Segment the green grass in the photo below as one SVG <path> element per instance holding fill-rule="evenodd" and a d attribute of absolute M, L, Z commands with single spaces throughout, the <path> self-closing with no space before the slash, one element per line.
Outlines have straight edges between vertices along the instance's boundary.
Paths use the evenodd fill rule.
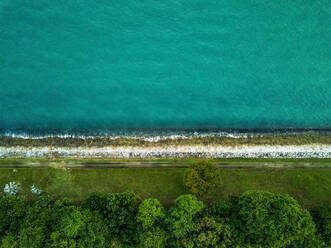
<path fill-rule="evenodd" d="M 297 199 L 303 207 L 310 207 L 316 205 L 327 205 L 331 204 L 331 170 L 323 169 L 319 170 L 315 169 L 275 169 L 253 170 L 242 170 L 227 170 L 223 172 L 224 184 L 221 190 L 218 191 L 219 196 L 223 196 L 229 193 L 240 194 L 247 190 L 257 189 L 270 191 L 276 193 L 280 193 L 287 194 Z"/>
<path fill-rule="evenodd" d="M 141 198 L 156 197 L 167 206 L 171 205 L 176 197 L 182 194 L 188 193 L 182 184 L 182 179 L 185 169 L 181 168 L 162 168 L 140 169 L 136 168 L 124 169 L 85 169 L 81 168 L 73 169 L 59 169 L 46 167 L 42 168 L 21 168 L 17 169 L 9 168 L 0 168 L 0 184 L 2 188 L 8 181 L 16 181 L 21 183 L 21 194 L 31 199 L 35 198 L 29 192 L 29 187 L 34 183 L 48 194 L 52 195 L 56 198 L 61 198 L 66 196 L 72 198 L 76 201 L 80 201 L 88 196 L 91 192 L 100 192 L 104 193 L 113 192 L 121 192 L 127 190 L 131 190 L 137 193 Z M 325 169 L 227 169 L 222 171 L 224 184 L 217 191 L 213 196 L 213 200 L 229 194 L 234 194 L 238 195 L 247 190 L 254 189 L 259 189 L 268 191 L 288 194 L 294 197 L 305 207 L 309 207 L 322 204 L 324 205 L 331 204 L 331 170 Z"/>

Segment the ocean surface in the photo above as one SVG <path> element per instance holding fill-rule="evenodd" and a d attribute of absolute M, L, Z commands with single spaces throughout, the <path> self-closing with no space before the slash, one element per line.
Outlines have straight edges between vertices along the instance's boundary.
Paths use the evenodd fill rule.
<path fill-rule="evenodd" d="M 276 1 L 246 0 L 205 0 L 171 0 L 167 1 L 145 0 L 94 0 L 51 0 L 0 0 L 0 133 L 26 132 L 37 133 L 57 130 L 63 133 L 73 130 L 147 129 L 154 130 L 181 129 L 242 129 L 331 128 L 331 0 L 310 1 L 306 0 Z"/>

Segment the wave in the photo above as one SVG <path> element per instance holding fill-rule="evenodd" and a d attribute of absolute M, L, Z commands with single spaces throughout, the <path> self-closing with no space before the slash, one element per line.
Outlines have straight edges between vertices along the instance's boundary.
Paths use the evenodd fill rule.
<path fill-rule="evenodd" d="M 37 139 L 56 138 L 67 139 L 74 138 L 83 139 L 104 138 L 116 140 L 125 138 L 130 139 L 138 139 L 151 142 L 156 141 L 154 142 L 170 139 L 189 139 L 203 137 L 224 137 L 236 139 L 244 138 L 285 135 L 324 134 L 331 135 L 331 128 L 286 128 L 264 129 L 260 128 L 250 129 L 173 129 L 164 129 L 143 128 L 139 129 L 68 129 L 64 130 L 54 129 L 6 129 L 0 129 L 0 137 L 8 137 L 24 139 Z"/>

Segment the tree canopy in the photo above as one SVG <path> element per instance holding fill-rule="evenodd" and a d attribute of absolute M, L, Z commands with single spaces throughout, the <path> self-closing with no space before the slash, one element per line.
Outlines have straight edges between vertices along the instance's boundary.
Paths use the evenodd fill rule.
<path fill-rule="evenodd" d="M 94 194 L 85 200 L 81 204 L 73 202 L 67 198 L 55 200 L 48 196 L 37 196 L 34 201 L 29 201 L 19 196 L 10 196 L 4 195 L 0 197 L 0 248 L 7 248 L 146 248 L 236 248 L 240 247 L 255 248 L 323 248 L 330 247 L 330 208 L 321 206 L 313 208 L 309 212 L 301 207 L 296 200 L 288 196 L 261 191 L 248 191 L 240 196 L 227 196 L 207 205 L 190 194 L 178 196 L 171 208 L 167 211 L 157 199 L 151 198 L 142 201 L 132 192 L 105 194 Z"/>
<path fill-rule="evenodd" d="M 239 199 L 239 215 L 243 223 L 243 228 L 247 242 L 253 245 L 259 245 L 265 247 L 287 247 L 297 242 L 315 236 L 315 226 L 311 217 L 308 211 L 301 208 L 297 201 L 291 197 L 285 195 L 277 194 L 261 191 L 247 191 Z"/>
<path fill-rule="evenodd" d="M 220 169 L 219 169 L 211 162 L 207 160 L 203 160 L 194 163 L 188 168 L 186 173 L 184 177 L 184 185 L 190 190 L 192 194 L 199 196 L 203 196 L 207 197 L 211 195 L 216 189 L 216 188 L 220 186 L 222 182 Z"/>

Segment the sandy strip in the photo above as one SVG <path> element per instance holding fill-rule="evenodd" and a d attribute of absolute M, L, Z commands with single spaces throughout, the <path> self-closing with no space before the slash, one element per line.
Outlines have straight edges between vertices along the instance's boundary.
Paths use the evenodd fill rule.
<path fill-rule="evenodd" d="M 244 145 L 235 147 L 223 146 L 201 146 L 197 145 L 193 146 L 143 147 L 129 147 L 125 146 L 115 147 L 52 147 L 0 147 L 0 158 L 9 158 L 20 157 L 24 158 L 43 157 L 70 157 L 93 158 L 140 158 L 163 157 L 170 157 L 174 158 L 187 157 L 225 158 L 238 157 L 255 158 L 253 157 L 266 158 L 331 158 L 331 145 L 318 145 L 314 144 L 312 145 L 284 146 L 258 145 Z"/>

